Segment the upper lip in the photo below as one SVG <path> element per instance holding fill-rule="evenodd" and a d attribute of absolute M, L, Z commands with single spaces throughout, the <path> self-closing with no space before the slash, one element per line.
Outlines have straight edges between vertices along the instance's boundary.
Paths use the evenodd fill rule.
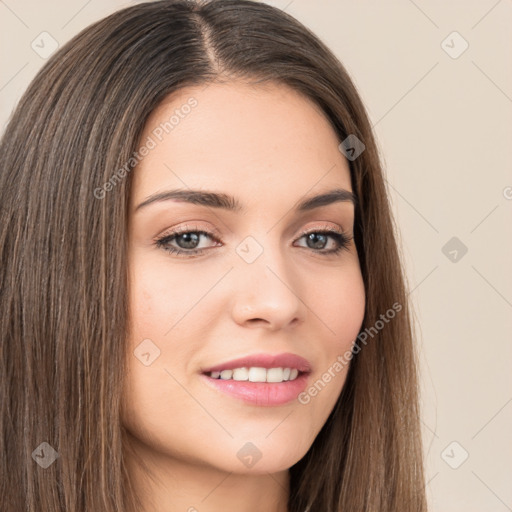
<path fill-rule="evenodd" d="M 276 368 L 277 367 L 296 369 L 300 372 L 311 372 L 311 366 L 308 360 L 298 355 L 292 353 L 270 354 L 263 353 L 243 357 L 222 363 L 203 369 L 201 373 L 209 373 L 215 371 L 219 371 L 244 367 Z"/>

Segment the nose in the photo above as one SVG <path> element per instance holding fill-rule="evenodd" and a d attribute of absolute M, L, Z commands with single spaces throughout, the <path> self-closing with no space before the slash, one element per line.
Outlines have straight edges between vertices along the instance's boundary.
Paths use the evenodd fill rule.
<path fill-rule="evenodd" d="M 246 327 L 262 327 L 273 331 L 297 326 L 304 321 L 307 308 L 301 295 L 304 291 L 301 286 L 300 277 L 286 264 L 278 250 L 271 252 L 268 248 L 253 262 L 249 264 L 244 261 L 238 262 L 237 267 L 232 276 L 235 286 L 232 298 L 232 316 L 235 322 Z"/>

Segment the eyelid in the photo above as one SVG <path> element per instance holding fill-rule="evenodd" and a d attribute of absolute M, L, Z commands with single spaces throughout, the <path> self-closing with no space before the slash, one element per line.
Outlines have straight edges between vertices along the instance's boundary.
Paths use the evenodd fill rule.
<path fill-rule="evenodd" d="M 175 228 L 170 228 L 158 235 L 153 238 L 153 242 L 157 242 L 157 241 L 169 236 L 176 236 L 188 232 L 206 232 L 210 236 L 218 241 L 223 236 L 218 229 L 212 226 L 203 228 L 197 225 L 193 224 L 186 224 Z"/>
<path fill-rule="evenodd" d="M 186 224 L 176 228 L 170 228 L 153 238 L 153 242 L 155 242 L 169 236 L 177 236 L 184 233 L 191 232 L 204 232 L 209 236 L 211 235 L 218 243 L 222 237 L 222 235 L 218 229 L 212 226 L 204 229 L 196 224 Z M 320 225 L 317 224 L 308 228 L 303 228 L 299 233 L 299 237 L 301 237 L 312 232 L 324 230 L 328 231 L 333 230 L 341 235 L 343 235 L 352 240 L 353 236 L 349 231 L 346 231 L 336 223 L 327 223 L 327 221 L 318 221 L 324 223 Z"/>
<path fill-rule="evenodd" d="M 329 231 L 332 230 L 337 232 L 340 234 L 344 234 L 348 236 L 348 232 L 345 232 L 345 230 L 337 224 L 333 223 L 326 223 L 328 221 L 319 221 L 324 223 L 320 225 L 316 224 L 312 227 L 304 228 L 301 230 L 302 234 L 317 231 L 325 230 Z"/>

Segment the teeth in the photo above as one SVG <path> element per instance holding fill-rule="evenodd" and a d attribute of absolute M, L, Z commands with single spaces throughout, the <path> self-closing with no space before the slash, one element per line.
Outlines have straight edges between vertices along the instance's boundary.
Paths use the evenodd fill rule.
<path fill-rule="evenodd" d="M 247 368 L 238 368 L 233 370 L 233 372 L 232 379 L 238 381 L 247 381 L 249 378 L 249 372 Z"/>
<path fill-rule="evenodd" d="M 266 382 L 267 380 L 267 370 L 264 368 L 255 367 L 251 367 L 248 371 L 248 376 L 247 380 L 251 381 L 252 382 Z M 238 370 L 234 370 L 235 373 Z"/>
<path fill-rule="evenodd" d="M 285 368 L 272 368 L 268 369 L 257 367 L 244 367 L 231 370 L 216 371 L 210 372 L 209 376 L 214 379 L 231 380 L 241 381 L 277 383 L 294 380 L 298 377 L 299 372 L 297 369 Z"/>

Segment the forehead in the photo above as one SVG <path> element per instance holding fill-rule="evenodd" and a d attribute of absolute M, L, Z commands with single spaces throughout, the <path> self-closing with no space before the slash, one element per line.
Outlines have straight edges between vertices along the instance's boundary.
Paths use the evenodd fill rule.
<path fill-rule="evenodd" d="M 148 119 L 139 146 L 151 148 L 139 162 L 133 174 L 134 183 L 132 201 L 138 203 L 150 194 L 170 188 L 197 188 L 230 190 L 232 194 L 247 199 L 272 195 L 281 197 L 303 195 L 314 188 L 322 189 L 340 187 L 351 190 L 348 161 L 338 149 L 339 139 L 326 116 L 314 102 L 285 85 L 272 83 L 252 85 L 240 82 L 189 87 L 177 91 L 164 100 Z"/>

